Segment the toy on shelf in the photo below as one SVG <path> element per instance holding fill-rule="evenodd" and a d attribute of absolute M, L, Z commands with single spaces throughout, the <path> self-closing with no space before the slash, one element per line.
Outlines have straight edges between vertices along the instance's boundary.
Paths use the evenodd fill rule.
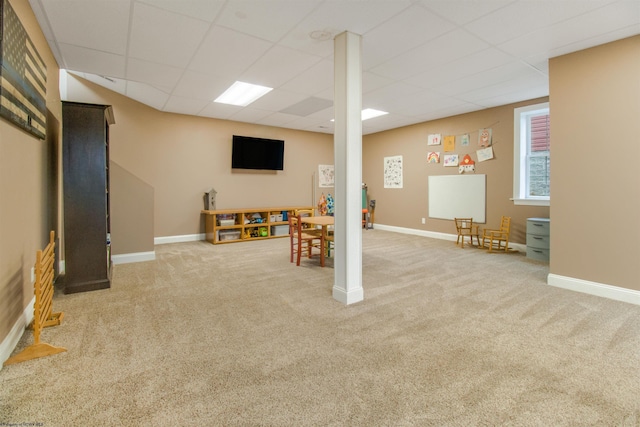
<path fill-rule="evenodd" d="M 319 215 L 323 216 L 327 214 L 327 202 L 324 193 L 322 193 L 318 202 L 318 211 Z"/>
<path fill-rule="evenodd" d="M 333 216 L 334 214 L 334 199 L 330 192 L 327 196 L 326 198 L 327 214 L 328 215 Z"/>

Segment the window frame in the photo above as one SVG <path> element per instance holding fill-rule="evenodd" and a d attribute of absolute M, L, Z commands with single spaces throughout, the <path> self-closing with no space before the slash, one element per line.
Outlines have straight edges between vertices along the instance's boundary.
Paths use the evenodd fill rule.
<path fill-rule="evenodd" d="M 550 196 L 527 196 L 528 183 L 527 172 L 527 161 L 528 143 L 526 121 L 529 117 L 537 115 L 544 112 L 549 113 L 549 102 L 545 102 L 517 108 L 514 108 L 514 160 L 513 183 L 513 197 L 511 200 L 517 205 L 550 206 Z"/>

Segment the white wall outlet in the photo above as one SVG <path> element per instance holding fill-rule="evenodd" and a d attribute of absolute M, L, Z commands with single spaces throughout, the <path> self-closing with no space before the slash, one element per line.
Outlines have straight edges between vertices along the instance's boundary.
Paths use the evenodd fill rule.
<path fill-rule="evenodd" d="M 422 224 L 426 224 L 426 219 L 424 218 L 421 219 L 422 223 Z"/>
<path fill-rule="evenodd" d="M 30 280 L 32 284 L 35 282 L 35 268 L 33 267 L 31 267 L 30 274 Z"/>

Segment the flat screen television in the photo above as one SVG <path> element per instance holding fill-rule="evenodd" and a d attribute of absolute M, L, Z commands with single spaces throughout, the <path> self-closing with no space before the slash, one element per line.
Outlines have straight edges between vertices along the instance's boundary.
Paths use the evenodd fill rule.
<path fill-rule="evenodd" d="M 232 156 L 232 169 L 239 169 L 278 170 L 283 170 L 284 162 L 284 140 L 278 140 L 243 136 L 233 135 Z"/>

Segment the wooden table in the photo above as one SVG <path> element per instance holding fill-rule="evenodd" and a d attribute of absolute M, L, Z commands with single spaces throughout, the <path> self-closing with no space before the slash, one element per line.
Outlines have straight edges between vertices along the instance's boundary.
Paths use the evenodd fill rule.
<path fill-rule="evenodd" d="M 334 216 L 310 216 L 308 217 L 300 217 L 300 221 L 303 223 L 309 224 L 317 226 L 322 226 L 322 233 L 323 237 L 321 240 L 322 244 L 321 251 L 321 265 L 324 266 L 324 260 L 326 251 L 324 246 L 325 244 L 325 240 L 324 236 L 327 236 L 327 230 L 329 225 L 334 225 Z"/>

